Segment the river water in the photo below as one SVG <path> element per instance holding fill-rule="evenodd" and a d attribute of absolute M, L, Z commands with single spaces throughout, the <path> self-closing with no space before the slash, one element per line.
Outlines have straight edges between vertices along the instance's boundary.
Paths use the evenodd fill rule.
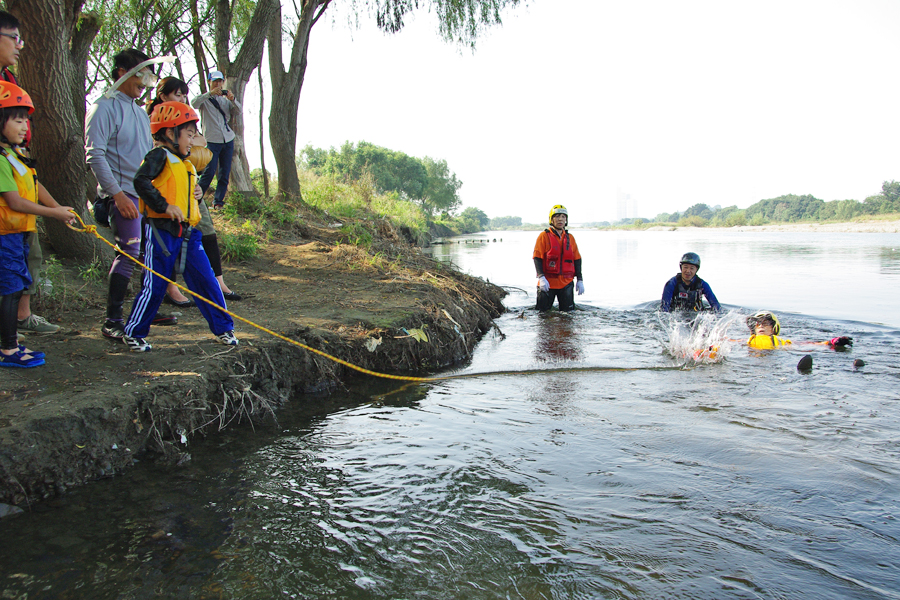
<path fill-rule="evenodd" d="M 142 463 L 123 476 L 89 485 L 23 515 L 2 520 L 0 598 L 709 598 L 900 598 L 900 312 L 900 235 L 575 231 L 584 259 L 585 292 L 573 313 L 533 311 L 532 232 L 493 232 L 435 248 L 435 257 L 509 288 L 508 312 L 479 345 L 463 373 L 516 372 L 403 387 L 384 380 L 358 380 L 342 393 L 300 402 L 279 413 L 279 427 L 240 427 L 191 443 L 192 461 L 173 470 Z M 654 312 L 664 281 L 676 273 L 679 255 L 690 250 L 702 255 L 701 276 L 708 279 L 727 313 L 689 326 Z M 808 342 L 849 334 L 856 344 L 846 353 L 808 344 L 772 352 L 751 352 L 739 341 L 748 335 L 742 318 L 760 307 L 778 312 L 785 337 Z M 717 360 L 693 360 L 691 349 L 711 342 L 718 346 Z M 808 353 L 814 359 L 812 372 L 798 373 L 797 361 Z"/>

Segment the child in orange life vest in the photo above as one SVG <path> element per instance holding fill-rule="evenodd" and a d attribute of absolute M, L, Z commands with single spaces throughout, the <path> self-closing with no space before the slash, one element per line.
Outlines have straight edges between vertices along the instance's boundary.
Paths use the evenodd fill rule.
<path fill-rule="evenodd" d="M 538 236 L 533 253 L 533 260 L 538 281 L 536 309 L 540 311 L 549 310 L 557 297 L 560 311 L 570 311 L 575 308 L 574 297 L 575 290 L 580 295 L 584 293 L 583 279 L 581 269 L 582 260 L 575 239 L 566 230 L 568 219 L 567 209 L 561 205 L 556 205 L 551 209 L 549 218 L 550 228 L 545 230 Z"/>
<path fill-rule="evenodd" d="M 145 157 L 134 178 L 134 186 L 140 200 L 139 209 L 144 216 L 142 251 L 149 268 L 169 278 L 177 268 L 190 290 L 225 308 L 223 294 L 201 244 L 202 232 L 193 228 L 200 220 L 198 201 L 201 195 L 193 165 L 188 159 L 199 118 L 193 109 L 184 103 L 171 101 L 157 105 L 150 117 L 150 126 L 156 146 Z M 164 298 L 168 282 L 145 269 L 140 292 L 135 299 L 122 339 L 131 351 L 140 352 L 152 350 L 146 339 L 151 322 Z M 227 345 L 238 345 L 232 318 L 226 313 L 200 300 L 197 305 L 218 341 Z"/>
<path fill-rule="evenodd" d="M 777 337 L 781 328 L 777 317 L 770 311 L 758 311 L 746 319 L 751 335 L 747 342 L 750 347 L 756 349 L 774 349 L 794 344 L 791 340 Z M 827 345 L 833 348 L 844 348 L 853 344 L 851 337 L 841 336 L 822 342 L 796 342 L 800 344 L 806 344 Z"/>
<path fill-rule="evenodd" d="M 28 94 L 17 85 L 0 80 L 0 193 L 0 367 L 14 367 L 25 368 L 44 365 L 44 353 L 33 351 L 17 342 L 17 315 L 19 299 L 24 288 L 32 283 L 26 264 L 29 248 L 25 238 L 26 233 L 36 231 L 35 215 L 47 216 L 69 223 L 74 222 L 75 218 L 71 208 L 59 205 L 38 181 L 33 161 L 18 154 L 17 147 L 22 144 L 29 129 L 28 117 L 35 110 Z"/>

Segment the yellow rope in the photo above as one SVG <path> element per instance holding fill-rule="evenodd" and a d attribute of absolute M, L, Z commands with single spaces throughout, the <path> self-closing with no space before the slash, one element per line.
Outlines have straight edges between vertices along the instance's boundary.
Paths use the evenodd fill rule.
<path fill-rule="evenodd" d="M 202 301 L 224 312 L 234 318 L 284 341 L 354 370 L 362 373 L 381 378 L 413 382 L 434 382 L 458 378 L 463 378 L 490 375 L 499 375 L 550 372 L 573 371 L 619 371 L 680 369 L 682 367 L 651 367 L 647 368 L 605 367 L 594 367 L 559 369 L 548 369 L 525 371 L 503 371 L 487 373 L 478 373 L 462 374 L 434 377 L 418 377 L 387 374 L 369 370 L 289 338 L 236 314 L 218 305 L 214 302 L 196 293 L 155 271 L 127 253 L 120 251 L 117 247 L 98 232 L 96 225 L 86 225 L 81 217 L 73 210 L 72 212 L 81 224 L 81 228 L 68 224 L 70 228 L 79 232 L 92 233 L 100 240 L 108 245 L 121 255 L 127 258 L 148 271 Z"/>

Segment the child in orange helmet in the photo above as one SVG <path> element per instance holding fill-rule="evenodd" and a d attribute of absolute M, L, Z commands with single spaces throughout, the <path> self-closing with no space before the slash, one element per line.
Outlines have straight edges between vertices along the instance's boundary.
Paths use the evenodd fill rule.
<path fill-rule="evenodd" d="M 76 221 L 71 207 L 59 205 L 38 181 L 34 161 L 22 156 L 18 150 L 29 130 L 29 115 L 34 112 L 34 106 L 28 94 L 16 84 L 0 80 L 0 174 L 0 367 L 28 368 L 43 365 L 45 361 L 43 353 L 30 350 L 17 341 L 18 306 L 22 291 L 33 282 L 26 266 L 29 249 L 25 235 L 36 231 L 36 215 L 51 217 L 67 223 Z"/>
<path fill-rule="evenodd" d="M 169 278 L 176 271 L 182 274 L 189 290 L 225 308 L 223 294 L 201 245 L 202 232 L 194 227 L 201 221 L 198 200 L 201 195 L 194 167 L 188 159 L 199 118 L 195 111 L 184 103 L 172 101 L 158 104 L 150 117 L 150 128 L 156 145 L 145 157 L 134 178 L 134 186 L 139 198 L 139 210 L 144 216 L 142 248 L 145 262 L 155 271 Z M 122 339 L 131 351 L 140 352 L 151 351 L 151 346 L 145 339 L 152 321 L 164 297 L 168 282 L 146 270 L 143 276 L 141 290 L 135 299 Z M 232 317 L 221 310 L 201 301 L 197 305 L 218 341 L 227 345 L 237 345 Z"/>

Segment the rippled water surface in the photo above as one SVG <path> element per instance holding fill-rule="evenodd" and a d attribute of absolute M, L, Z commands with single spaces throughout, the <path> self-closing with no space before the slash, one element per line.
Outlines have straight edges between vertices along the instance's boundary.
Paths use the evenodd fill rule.
<path fill-rule="evenodd" d="M 858 254 L 828 251 L 834 240 L 802 241 L 809 254 L 785 250 L 786 241 L 762 235 L 732 249 L 729 263 L 713 257 L 722 240 L 663 239 L 651 244 L 675 263 L 683 250 L 700 250 L 705 274 L 730 313 L 692 327 L 657 316 L 653 305 L 673 265 L 647 275 L 640 271 L 650 253 L 639 234 L 579 234 L 588 291 L 576 312 L 539 315 L 531 309 L 533 276 L 528 260 L 534 235 L 498 233 L 506 241 L 439 248 L 438 255 L 510 287 L 509 308 L 461 372 L 502 374 L 401 387 L 394 382 L 365 379 L 330 397 L 299 399 L 279 416 L 278 428 L 238 428 L 190 444 L 193 461 L 173 470 L 142 463 L 126 475 L 86 487 L 24 515 L 2 521 L 0 598 L 899 598 L 900 341 L 894 300 L 886 311 L 879 304 L 898 293 L 900 236 L 856 239 Z M 809 345 L 786 351 L 752 353 L 739 341 L 747 336 L 742 316 L 763 306 L 780 312 L 785 336 L 800 342 L 851 334 L 856 345 L 846 353 Z M 689 352 L 702 341 L 719 345 L 719 361 L 694 363 Z M 813 372 L 800 374 L 795 365 L 806 352 L 814 358 Z M 810 282 L 821 282 L 833 294 L 823 301 Z M 854 311 L 835 317 L 847 292 Z M 789 273 L 804 255 L 805 275 Z M 524 268 L 512 260 L 524 252 Z"/>

